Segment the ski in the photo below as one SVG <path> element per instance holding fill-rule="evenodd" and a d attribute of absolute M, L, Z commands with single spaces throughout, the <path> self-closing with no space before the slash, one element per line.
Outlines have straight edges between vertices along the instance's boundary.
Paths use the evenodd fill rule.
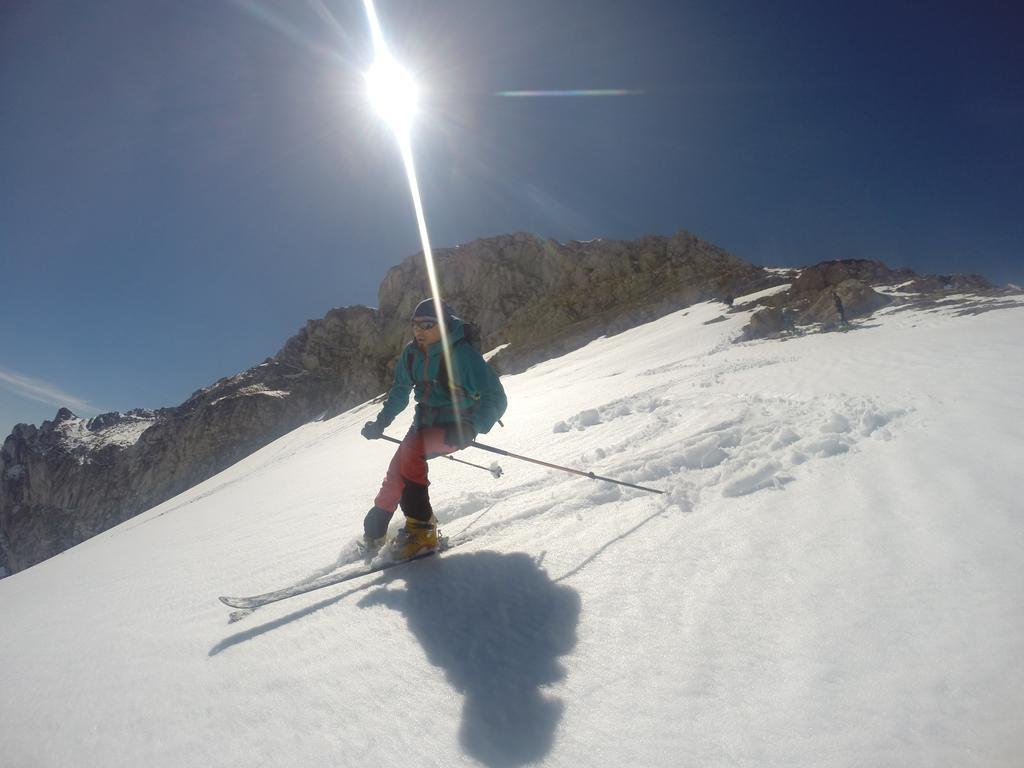
<path fill-rule="evenodd" d="M 242 597 L 220 596 L 218 599 L 227 606 L 248 611 L 252 611 L 265 605 L 380 572 L 426 558 L 456 546 L 446 542 L 437 548 L 404 560 L 380 562 L 354 571 L 345 571 L 329 574 L 309 582 L 287 587 L 259 595 Z"/>

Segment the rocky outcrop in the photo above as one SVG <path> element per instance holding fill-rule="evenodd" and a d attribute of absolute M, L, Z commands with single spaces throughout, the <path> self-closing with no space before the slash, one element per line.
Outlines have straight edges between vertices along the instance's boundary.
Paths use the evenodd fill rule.
<path fill-rule="evenodd" d="M 878 292 L 857 279 L 846 279 L 831 288 L 821 291 L 810 303 L 802 315 L 802 323 L 820 323 L 831 328 L 841 322 L 836 302 L 837 296 L 842 307 L 847 320 L 867 316 L 879 309 L 892 303 L 893 299 Z"/>
<path fill-rule="evenodd" d="M 880 261 L 851 259 L 823 262 L 798 270 L 788 290 L 760 300 L 762 308 L 755 311 L 738 341 L 779 337 L 789 333 L 803 333 L 813 326 L 820 330 L 829 331 L 842 326 L 838 305 L 842 305 L 847 321 L 868 316 L 879 309 L 896 303 L 918 307 L 937 306 L 938 301 L 948 305 L 950 295 L 960 293 L 987 296 L 1008 296 L 1020 291 L 1014 286 L 998 288 L 979 275 L 965 275 L 920 276 L 908 269 L 892 269 Z M 965 311 L 973 312 L 986 311 L 1003 306 L 1015 306 L 1015 301 L 1004 304 L 990 304 L 980 307 L 971 305 Z M 894 289 L 888 293 L 881 293 L 875 288 Z"/>
<path fill-rule="evenodd" d="M 955 291 L 960 292 L 982 292 L 996 290 L 996 286 L 982 276 L 975 274 L 958 274 L 954 275 L 944 275 L 915 277 L 907 288 L 919 293 L 931 293 Z"/>
<path fill-rule="evenodd" d="M 797 301 L 809 299 L 815 300 L 827 289 L 831 289 L 849 280 L 854 280 L 867 285 L 899 285 L 918 278 L 916 274 L 908 269 L 891 269 L 882 262 L 871 260 L 850 259 L 822 262 L 803 269 L 792 285 L 791 292 L 793 299 Z"/>
<path fill-rule="evenodd" d="M 780 334 L 784 331 L 786 317 L 784 315 L 785 309 L 778 307 L 764 307 L 754 312 L 748 324 L 744 329 L 740 340 L 745 341 L 769 337 Z"/>
<path fill-rule="evenodd" d="M 430 293 L 421 256 L 416 255 L 389 271 L 380 288 L 380 310 L 363 307 L 334 308 L 322 319 L 308 322 L 275 356 L 246 371 L 198 391 L 180 406 L 160 410 L 105 414 L 86 421 L 64 409 L 42 426 L 18 425 L 0 449 L 0 576 L 26 568 L 165 500 L 207 478 L 310 419 L 336 414 L 383 391 L 408 332 L 408 318 L 416 302 Z M 647 237 L 639 240 L 560 243 L 524 234 L 495 237 L 434 253 L 446 299 L 480 326 L 487 347 L 509 344 L 496 362 L 502 371 L 519 370 L 538 360 L 581 346 L 598 335 L 615 333 L 702 299 L 742 293 L 772 284 L 772 276 L 687 233 L 669 237 Z"/>
<path fill-rule="evenodd" d="M 789 290 L 763 301 L 766 306 L 755 311 L 738 341 L 777 337 L 797 331 L 798 327 L 816 324 L 823 330 L 831 330 L 843 324 L 838 306 L 842 306 L 846 320 L 863 317 L 891 303 L 893 299 L 876 291 L 858 279 L 844 278 L 844 271 L 832 272 L 833 278 L 842 281 L 835 284 L 803 283 L 798 279 Z"/>
<path fill-rule="evenodd" d="M 289 339 L 275 357 L 267 361 L 292 372 L 293 382 L 301 382 L 304 389 L 317 393 L 311 401 L 311 411 L 324 411 L 328 415 L 333 415 L 380 392 L 399 347 L 394 332 L 394 323 L 388 322 L 374 309 L 358 306 L 330 310 L 321 320 L 310 320 L 296 335 Z M 393 339 L 389 346 L 386 340 L 389 336 Z"/>
<path fill-rule="evenodd" d="M 479 241 L 434 253 L 445 297 L 480 326 L 486 348 L 508 343 L 508 347 L 493 360 L 501 372 L 517 372 L 538 361 L 575 349 L 599 336 L 618 332 L 699 301 L 753 290 L 773 284 L 772 276 L 685 231 L 668 238 L 651 236 L 632 241 L 594 241 L 563 244 L 522 233 Z M 379 293 L 380 310 L 385 316 L 406 319 L 418 299 L 430 293 L 423 259 L 416 257 L 388 271 Z"/>

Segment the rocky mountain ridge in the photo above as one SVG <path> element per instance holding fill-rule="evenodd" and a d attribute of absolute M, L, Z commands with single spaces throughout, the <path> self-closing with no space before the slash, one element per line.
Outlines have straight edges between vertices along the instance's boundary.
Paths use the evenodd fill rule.
<path fill-rule="evenodd" d="M 322 319 L 310 321 L 274 356 L 248 370 L 199 390 L 180 406 L 152 411 L 138 410 L 80 419 L 65 408 L 39 427 L 19 424 L 0 449 L 0 576 L 22 570 L 176 495 L 311 419 L 335 415 L 386 390 L 395 361 L 408 336 L 408 318 L 415 303 L 430 292 L 421 253 L 390 269 L 379 288 L 379 309 L 357 306 L 330 310 Z M 826 321 L 833 288 L 842 292 L 854 317 L 873 303 L 895 301 L 868 286 L 910 284 L 923 278 L 873 262 L 831 262 L 794 274 L 753 266 L 684 231 L 670 237 L 647 237 L 632 241 L 558 242 L 520 233 L 484 239 L 434 252 L 446 299 L 480 327 L 485 348 L 507 345 L 491 362 L 503 373 L 521 371 L 538 361 L 578 348 L 600 335 L 611 335 L 702 300 L 726 298 L 792 282 L 790 290 L 765 299 L 747 331 L 749 339 L 786 331 L 781 312 L 799 308 L 802 325 Z M 995 290 L 980 278 L 958 278 L 927 285 L 932 294 L 965 284 L 982 291 Z M 821 312 L 812 308 L 829 296 Z"/>
<path fill-rule="evenodd" d="M 980 275 L 970 274 L 920 276 L 908 269 L 893 269 L 879 261 L 859 259 L 830 261 L 793 271 L 777 270 L 776 274 L 792 281 L 788 290 L 763 298 L 739 340 L 746 341 L 762 338 L 778 338 L 810 331 L 829 331 L 849 326 L 849 321 L 867 317 L 883 307 L 894 306 L 898 309 L 961 306 L 963 313 L 975 314 L 1018 304 L 1021 290 L 1015 286 L 999 288 Z"/>

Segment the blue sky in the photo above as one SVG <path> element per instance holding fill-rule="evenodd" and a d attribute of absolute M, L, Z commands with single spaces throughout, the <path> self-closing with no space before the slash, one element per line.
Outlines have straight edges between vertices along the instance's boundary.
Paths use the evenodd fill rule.
<path fill-rule="evenodd" d="M 420 80 L 425 95 L 413 142 L 433 245 L 438 247 L 517 230 L 567 239 L 622 238 L 687 229 L 757 264 L 796 264 L 860 256 L 929 272 L 978 271 L 998 282 L 1024 282 L 1024 71 L 1022 15 L 1008 3 L 662 2 L 435 0 L 431 3 L 378 0 L 381 22 L 394 52 Z M 408 191 L 393 139 L 367 106 L 361 78 L 372 57 L 365 16 L 359 0 L 101 0 L 7 0 L 0 13 L 0 434 L 19 422 L 40 423 L 64 403 L 83 416 L 109 410 L 177 405 L 196 389 L 272 356 L 303 323 L 337 305 L 373 304 L 385 269 L 420 249 Z M 503 90 L 628 89 L 642 93 L 617 97 L 508 98 Z"/>

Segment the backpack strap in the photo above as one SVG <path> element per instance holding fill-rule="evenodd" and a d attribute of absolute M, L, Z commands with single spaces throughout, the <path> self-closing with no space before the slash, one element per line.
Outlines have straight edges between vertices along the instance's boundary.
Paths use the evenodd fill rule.
<path fill-rule="evenodd" d="M 442 363 L 439 368 L 437 382 L 438 386 L 442 388 L 443 391 L 448 391 L 449 387 L 448 373 L 447 366 Z M 452 355 L 457 346 L 466 342 L 465 338 L 459 338 L 451 347 Z M 456 389 L 461 389 L 461 387 L 456 387 Z"/>
<path fill-rule="evenodd" d="M 433 380 L 425 380 L 417 381 L 414 375 L 414 361 L 416 353 L 415 348 L 411 347 L 406 350 L 404 357 L 409 378 L 413 385 L 422 384 L 428 388 L 428 397 L 429 395 L 429 390 L 436 386 L 442 389 L 442 391 L 448 391 L 449 387 L 449 383 L 447 365 L 440 364 L 437 379 Z M 465 343 L 470 343 L 464 338 L 460 338 L 451 347 L 452 351 L 459 345 Z M 430 359 L 426 357 L 425 366 Z M 462 388 L 457 386 L 456 389 L 462 391 Z"/>

